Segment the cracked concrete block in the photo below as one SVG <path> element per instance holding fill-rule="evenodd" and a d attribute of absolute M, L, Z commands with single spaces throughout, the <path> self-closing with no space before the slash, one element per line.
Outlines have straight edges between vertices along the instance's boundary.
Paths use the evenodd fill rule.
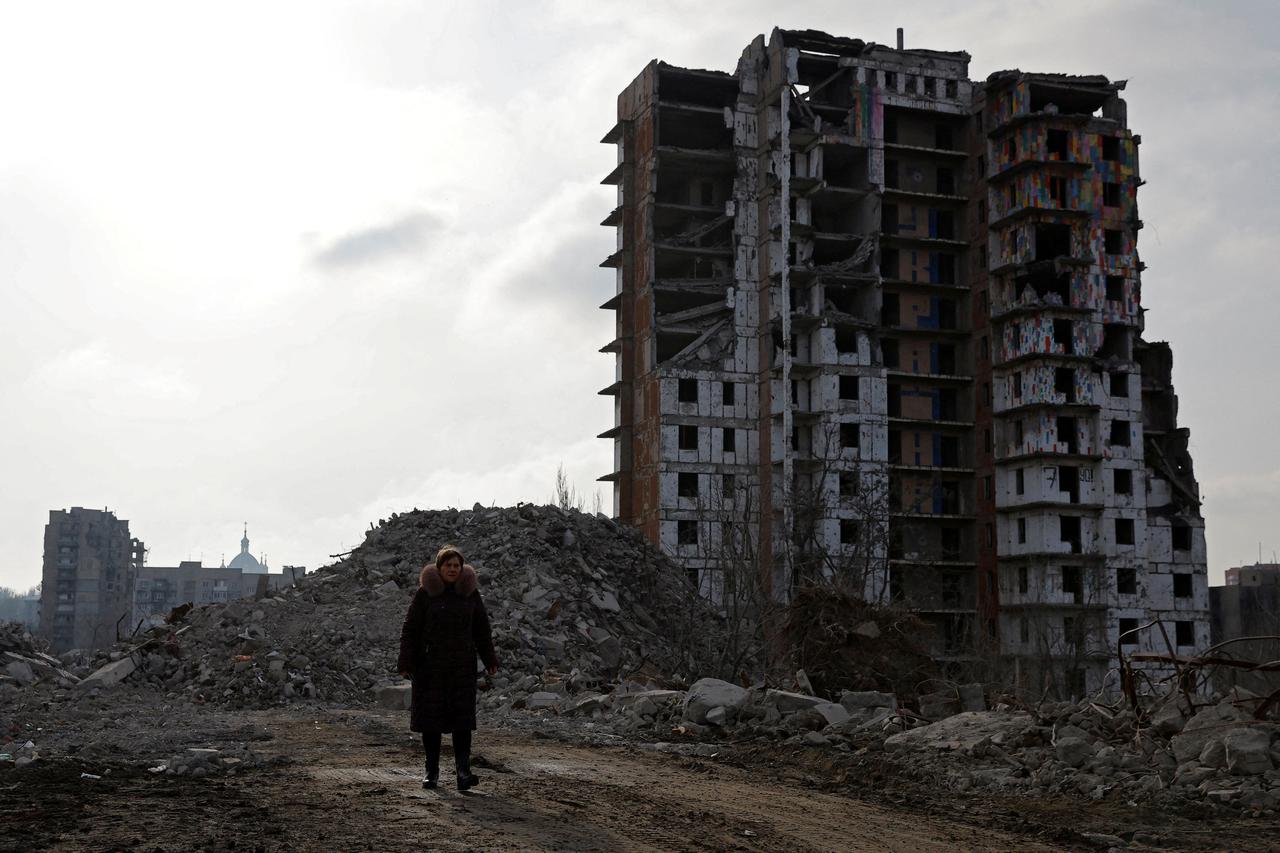
<path fill-rule="evenodd" d="M 103 666 L 88 676 L 76 686 L 83 688 L 90 688 L 94 687 L 103 688 L 111 687 L 125 679 L 137 669 L 137 664 L 134 656 L 127 656 Z"/>
<path fill-rule="evenodd" d="M 391 710 L 406 710 L 411 707 L 412 695 L 412 683 L 405 682 L 400 684 L 385 685 L 377 689 L 378 704 L 382 707 Z"/>
<path fill-rule="evenodd" d="M 748 691 L 741 687 L 719 679 L 703 678 L 693 684 L 686 695 L 684 706 L 684 718 L 698 724 L 705 723 L 708 711 L 716 707 L 724 707 L 730 719 L 735 717 L 748 700 Z"/>

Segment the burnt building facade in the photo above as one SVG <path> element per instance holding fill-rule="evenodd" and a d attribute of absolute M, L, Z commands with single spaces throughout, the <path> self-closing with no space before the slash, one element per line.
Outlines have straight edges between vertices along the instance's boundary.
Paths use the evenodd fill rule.
<path fill-rule="evenodd" d="M 1141 265 L 1137 252 L 1138 137 L 1127 128 L 1122 84 L 1102 77 L 1002 72 L 972 82 L 966 53 L 894 48 L 812 31 L 776 31 L 746 47 L 733 74 L 650 63 L 618 97 L 618 122 L 602 140 L 616 147 L 617 205 L 602 224 L 617 229 L 616 251 L 601 265 L 616 270 L 616 338 L 601 350 L 615 356 L 615 424 L 601 436 L 614 444 L 614 514 L 680 560 L 713 600 L 740 595 L 746 571 L 776 600 L 810 579 L 836 580 L 871 601 L 909 604 L 932 625 L 935 650 L 943 658 L 1003 661 L 1019 683 L 1074 694 L 1102 687 L 1105 674 L 1125 650 L 1166 650 L 1158 619 L 1178 650 L 1205 645 L 1209 631 L 1203 524 L 1185 429 L 1178 426 L 1169 346 L 1142 340 Z"/>

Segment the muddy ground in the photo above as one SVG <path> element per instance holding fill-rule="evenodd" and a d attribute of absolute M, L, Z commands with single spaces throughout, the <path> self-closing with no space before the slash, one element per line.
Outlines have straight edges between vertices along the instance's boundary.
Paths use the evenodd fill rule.
<path fill-rule="evenodd" d="M 464 795 L 445 784 L 435 793 L 421 790 L 421 744 L 405 731 L 402 713 L 280 711 L 210 712 L 197 737 L 174 736 L 192 744 L 244 739 L 271 762 L 237 776 L 199 779 L 158 775 L 129 763 L 60 759 L 0 772 L 0 850 L 276 851 L 281 850 L 539 850 L 1036 851 L 1102 849 L 1087 833 L 1119 835 L 1133 849 L 1277 851 L 1280 841 L 1272 822 L 1216 816 L 1147 813 L 1130 806 L 1057 798 L 999 797 L 938 792 L 894 768 L 889 758 L 742 744 L 714 757 L 691 758 L 632 746 L 587 746 L 534 732 L 481 730 L 475 748 L 482 785 Z"/>

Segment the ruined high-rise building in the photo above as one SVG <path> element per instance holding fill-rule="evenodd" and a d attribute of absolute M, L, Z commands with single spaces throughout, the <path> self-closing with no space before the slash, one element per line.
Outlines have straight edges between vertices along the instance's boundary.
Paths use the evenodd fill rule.
<path fill-rule="evenodd" d="M 616 355 L 615 425 L 601 436 L 614 442 L 614 514 L 683 561 L 711 597 L 739 594 L 748 568 L 777 599 L 810 577 L 836 578 L 872 601 L 907 603 L 929 620 L 940 657 L 1000 660 L 1021 684 L 1073 693 L 1098 688 L 1121 651 L 1186 652 L 1209 637 L 1204 536 L 1185 429 L 1177 427 L 1169 346 L 1143 341 L 1137 233 L 1138 141 L 1127 127 L 1121 84 L 1102 77 L 1000 72 L 979 83 L 967 78 L 967 53 L 896 49 L 811 31 L 778 31 L 747 46 L 733 74 L 650 63 L 618 97 L 618 123 L 602 140 L 617 147 L 617 206 L 602 223 L 617 229 L 617 250 L 602 265 L 616 269 L 617 337 L 603 349 Z"/>
<path fill-rule="evenodd" d="M 118 629 L 121 636 L 128 636 L 133 626 L 131 622 L 135 578 L 145 559 L 145 548 L 142 542 L 130 536 L 128 521 L 119 519 L 110 511 L 73 507 L 70 511 L 54 510 L 45 529 L 40 621 L 42 632 L 50 641 L 53 649 L 59 652 L 74 648 L 93 649 L 110 645 L 116 641 Z"/>

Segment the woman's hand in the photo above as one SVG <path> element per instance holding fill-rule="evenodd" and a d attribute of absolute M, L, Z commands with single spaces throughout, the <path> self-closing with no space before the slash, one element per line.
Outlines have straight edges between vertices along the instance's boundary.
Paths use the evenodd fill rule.
<path fill-rule="evenodd" d="M 497 664 L 489 667 L 485 669 L 487 675 L 491 676 L 495 675 L 498 670 Z"/>

